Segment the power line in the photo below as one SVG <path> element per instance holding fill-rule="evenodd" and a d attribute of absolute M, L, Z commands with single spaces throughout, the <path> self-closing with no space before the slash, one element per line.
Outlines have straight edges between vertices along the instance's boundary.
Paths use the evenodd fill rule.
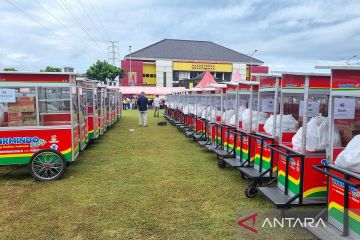
<path fill-rule="evenodd" d="M 106 41 L 104 37 L 101 32 L 97 26 L 97 24 L 95 23 L 90 15 L 84 6 L 81 0 L 78 0 L 78 1 L 80 5 L 80 6 L 84 12 L 85 14 L 92 24 L 97 32 L 98 32 L 103 41 L 103 42 L 107 42 Z"/>
<path fill-rule="evenodd" d="M 75 20 L 75 21 L 86 34 L 92 42 L 94 42 L 100 50 L 100 51 L 104 51 L 103 50 L 99 44 L 91 35 L 86 28 L 81 22 L 75 15 L 71 8 L 66 4 L 65 0 L 56 0 L 56 1 L 61 8 Z"/>
<path fill-rule="evenodd" d="M 52 18 L 66 29 L 72 34 L 72 36 L 76 37 L 80 42 L 84 42 L 84 39 L 81 39 L 79 36 L 69 29 L 68 28 L 68 26 L 61 20 L 57 17 L 47 8 L 43 5 L 37 0 L 34 1 L 49 14 Z M 103 54 L 103 51 L 100 52 L 97 48 L 96 50 L 97 50 L 101 53 Z M 90 46 L 89 47 L 88 43 L 86 47 L 89 48 Z"/>
<path fill-rule="evenodd" d="M 11 5 L 16 9 L 33 21 L 39 25 L 47 31 L 55 35 L 64 41 L 74 46 L 75 47 L 79 47 L 73 44 L 73 43 L 68 41 L 68 40 L 64 38 L 60 35 L 56 33 L 49 28 L 44 25 L 35 18 L 30 15 L 21 8 L 17 6 L 17 5 L 13 3 L 8 0 L 5 0 L 7 3 Z M 85 54 L 85 55 L 92 59 L 94 58 L 86 53 Z"/>
<path fill-rule="evenodd" d="M 95 17 L 97 20 L 101 29 L 103 30 L 107 38 L 110 39 L 110 35 L 108 34 L 107 30 L 104 26 L 101 20 L 97 11 L 92 2 L 92 0 L 89 0 L 90 5 L 95 15 Z"/>

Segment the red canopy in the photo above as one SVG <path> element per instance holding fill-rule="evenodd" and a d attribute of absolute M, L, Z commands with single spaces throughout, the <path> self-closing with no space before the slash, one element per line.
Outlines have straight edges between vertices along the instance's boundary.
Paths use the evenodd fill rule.
<path fill-rule="evenodd" d="M 207 87 L 211 84 L 215 84 L 217 83 L 214 79 L 210 72 L 210 71 L 207 70 L 204 75 L 201 81 L 197 84 L 195 88 L 203 88 Z"/>

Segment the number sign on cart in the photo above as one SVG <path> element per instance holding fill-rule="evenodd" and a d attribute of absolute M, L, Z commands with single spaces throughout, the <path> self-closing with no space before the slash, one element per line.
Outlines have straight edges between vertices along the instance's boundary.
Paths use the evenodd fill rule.
<path fill-rule="evenodd" d="M 356 102 L 355 98 L 335 98 L 334 105 L 334 119 L 355 119 L 355 106 Z"/>
<path fill-rule="evenodd" d="M 16 101 L 16 94 L 15 89 L 7 89 L 1 88 L 0 91 L 0 103 L 15 103 Z"/>
<path fill-rule="evenodd" d="M 308 101 L 308 117 L 315 117 L 319 115 L 320 105 L 320 103 L 318 102 L 312 101 Z M 299 112 L 299 116 L 302 117 L 304 113 L 304 101 L 300 101 Z"/>
<path fill-rule="evenodd" d="M 274 108 L 274 101 L 276 100 L 272 99 L 262 99 L 261 104 L 261 111 L 266 112 L 273 112 Z"/>

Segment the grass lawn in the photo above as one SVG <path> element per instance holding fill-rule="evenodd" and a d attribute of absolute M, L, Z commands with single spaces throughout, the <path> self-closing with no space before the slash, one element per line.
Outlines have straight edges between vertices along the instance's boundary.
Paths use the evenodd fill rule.
<path fill-rule="evenodd" d="M 260 231 L 256 234 L 240 227 L 235 223 L 241 219 L 255 213 L 262 217 L 275 207 L 260 195 L 253 199 L 247 199 L 243 192 L 249 182 L 242 180 L 238 171 L 228 168 L 222 170 L 218 168 L 215 154 L 207 152 L 181 134 L 172 126 L 159 127 L 155 123 L 163 118 L 154 119 L 150 110 L 149 115 L 150 128 L 139 128 L 137 122 L 137 111 L 128 110 L 123 113 L 122 119 L 103 136 L 92 144 L 79 156 L 78 160 L 69 166 L 62 180 L 48 183 L 37 182 L 31 178 L 26 169 L 5 167 L 0 168 L 0 239 L 313 239 L 305 230 L 288 228 L 260 229 L 258 221 L 255 227 Z M 130 127 L 136 131 L 130 132 Z"/>

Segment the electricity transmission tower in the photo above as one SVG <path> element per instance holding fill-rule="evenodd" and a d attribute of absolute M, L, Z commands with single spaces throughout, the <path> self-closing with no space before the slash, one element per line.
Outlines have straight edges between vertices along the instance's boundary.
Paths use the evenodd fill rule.
<path fill-rule="evenodd" d="M 109 41 L 108 52 L 108 62 L 115 66 L 115 65 L 119 59 L 119 45 L 118 47 L 119 41 Z"/>

